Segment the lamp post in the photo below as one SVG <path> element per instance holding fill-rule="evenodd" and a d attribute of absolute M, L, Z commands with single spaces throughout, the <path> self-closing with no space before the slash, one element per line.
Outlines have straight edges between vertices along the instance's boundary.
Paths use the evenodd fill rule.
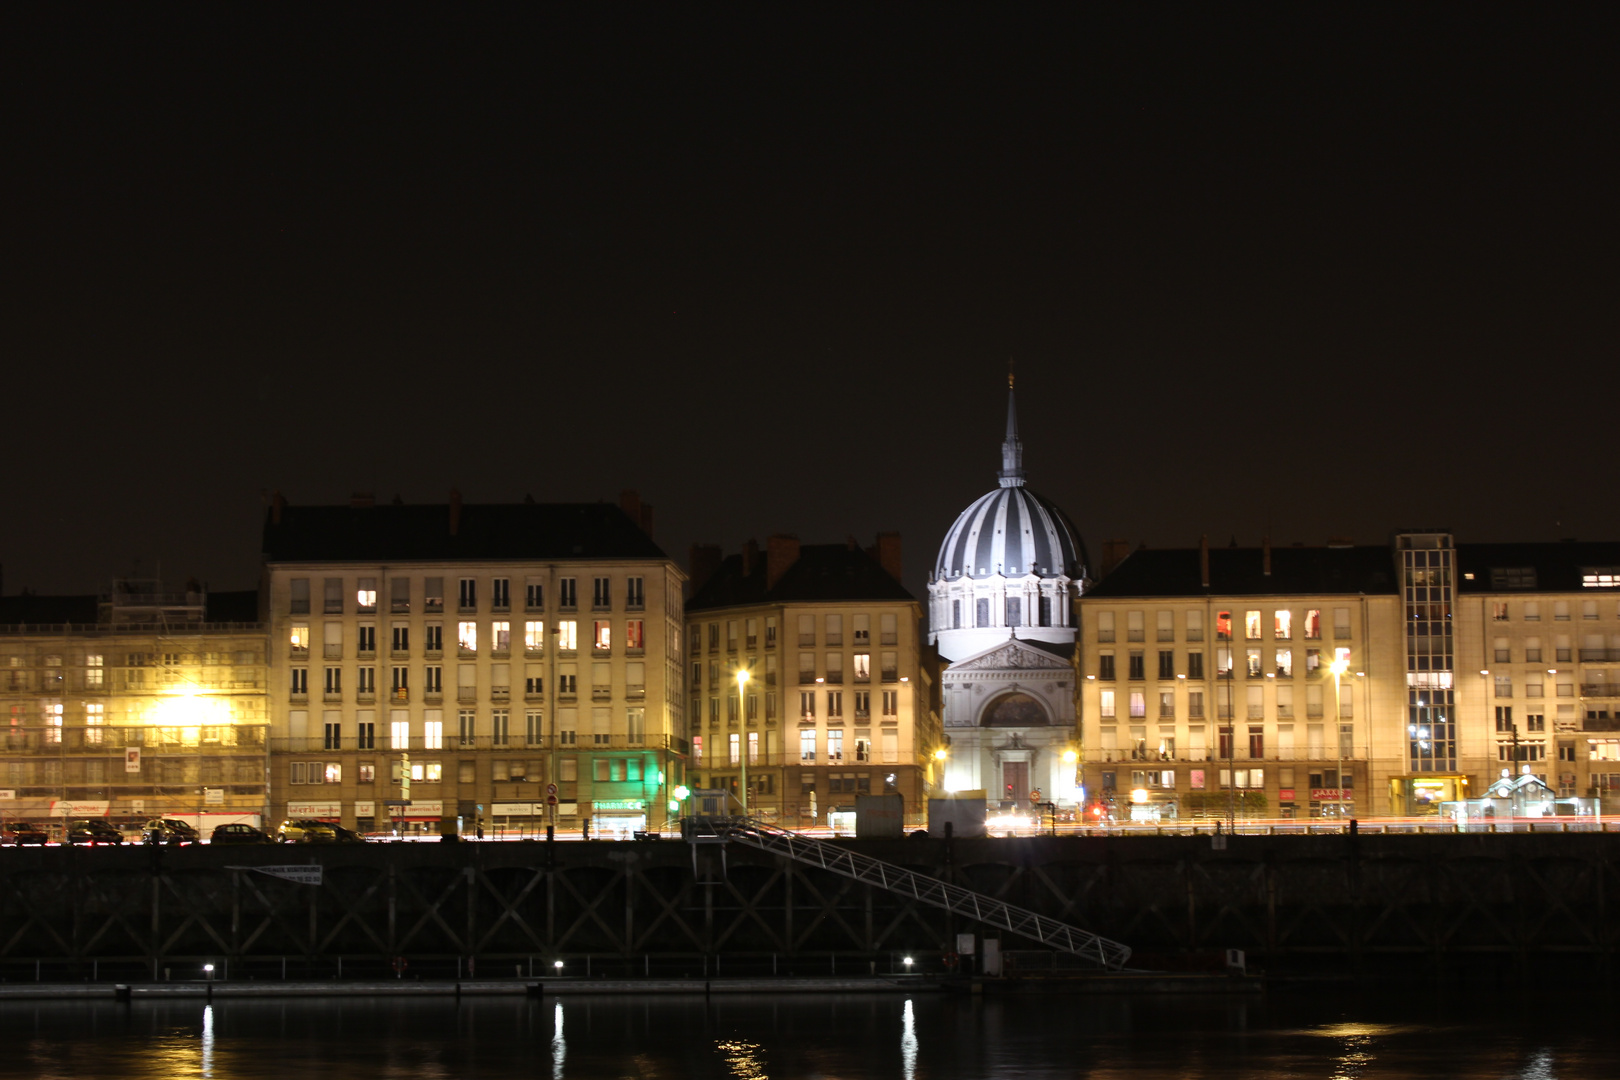
<path fill-rule="evenodd" d="M 747 769 L 748 747 L 745 688 L 749 678 L 749 673 L 745 667 L 738 666 L 736 678 L 738 688 L 739 744 L 739 758 L 741 766 L 740 786 L 741 790 L 740 800 L 743 816 L 748 817 L 748 792 Z"/>
<path fill-rule="evenodd" d="M 1335 737 L 1337 768 L 1336 784 L 1337 796 L 1335 803 L 1338 817 L 1344 817 L 1343 796 L 1343 750 L 1342 729 L 1341 678 L 1348 668 L 1348 659 L 1340 653 L 1330 666 L 1335 688 Z"/>

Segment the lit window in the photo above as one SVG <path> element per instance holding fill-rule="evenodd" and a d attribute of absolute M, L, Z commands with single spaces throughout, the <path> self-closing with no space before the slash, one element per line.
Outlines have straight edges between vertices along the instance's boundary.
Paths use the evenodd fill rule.
<path fill-rule="evenodd" d="M 805 729 L 800 731 L 800 761 L 813 763 L 816 759 L 816 731 L 812 729 Z"/>
<path fill-rule="evenodd" d="M 342 768 L 341 763 L 326 763 L 324 769 L 325 782 L 331 784 L 341 783 L 342 777 Z"/>
<path fill-rule="evenodd" d="M 854 667 L 854 677 L 857 682 L 869 681 L 870 677 L 870 655 L 865 653 L 857 653 L 853 655 Z"/>
<path fill-rule="evenodd" d="M 1245 614 L 1245 636 L 1247 640 L 1261 640 L 1261 612 L 1257 610 L 1247 610 Z"/>
<path fill-rule="evenodd" d="M 606 620 L 596 620 L 594 624 L 593 639 L 593 649 L 600 651 L 610 650 L 611 644 L 611 622 Z"/>
<path fill-rule="evenodd" d="M 442 778 L 442 764 L 438 762 L 425 763 L 424 770 L 424 782 L 433 783 L 441 782 Z"/>
<path fill-rule="evenodd" d="M 1620 587 L 1620 568 L 1595 568 L 1583 570 L 1582 581 L 1583 587 L 1590 588 L 1613 588 Z"/>
<path fill-rule="evenodd" d="M 510 623 L 506 621 L 497 621 L 492 623 L 491 647 L 494 652 L 501 653 L 509 652 L 510 646 Z"/>
<path fill-rule="evenodd" d="M 104 685 L 105 672 L 104 657 L 99 654 L 91 654 L 86 657 L 86 667 L 85 682 L 87 687 L 99 687 Z"/>
<path fill-rule="evenodd" d="M 1216 616 L 1216 630 L 1217 638 L 1221 640 L 1230 640 L 1232 633 L 1231 615 L 1230 611 L 1219 611 Z"/>
<path fill-rule="evenodd" d="M 441 749 L 443 740 L 443 724 L 441 720 L 424 721 L 424 741 L 423 745 L 425 749 Z"/>
<path fill-rule="evenodd" d="M 375 611 L 377 602 L 376 578 L 362 578 L 358 580 L 357 597 L 357 604 L 360 611 L 368 613 Z"/>
<path fill-rule="evenodd" d="M 1305 619 L 1305 631 L 1304 635 L 1307 640 L 1317 640 L 1321 638 L 1321 610 L 1313 609 L 1307 611 Z"/>
<path fill-rule="evenodd" d="M 544 621 L 527 621 L 525 625 L 524 638 L 526 652 L 539 652 L 543 650 L 544 638 Z"/>
<path fill-rule="evenodd" d="M 1284 609 L 1274 611 L 1274 637 L 1285 640 L 1291 638 L 1291 628 L 1292 622 L 1290 610 Z"/>
<path fill-rule="evenodd" d="M 87 703 L 86 707 L 86 721 L 85 741 L 86 745 L 101 745 L 103 740 L 103 727 L 105 723 L 105 706 L 100 703 Z"/>
<path fill-rule="evenodd" d="M 58 702 L 47 702 L 44 707 L 46 729 L 45 734 L 45 742 L 53 744 L 62 743 L 63 712 L 63 705 Z"/>
<path fill-rule="evenodd" d="M 558 624 L 557 632 L 559 649 L 565 651 L 573 651 L 577 649 L 577 622 L 573 620 L 561 620 Z"/>
<path fill-rule="evenodd" d="M 308 651 L 310 643 L 310 631 L 308 625 L 295 625 L 290 627 L 290 645 L 293 652 L 298 653 L 303 653 Z"/>
<path fill-rule="evenodd" d="M 1105 689 L 1100 692 L 1100 715 L 1105 718 L 1112 718 L 1116 716 L 1115 697 L 1115 691 L 1111 689 Z"/>
<path fill-rule="evenodd" d="M 470 621 L 458 622 L 458 648 L 467 652 L 477 652 L 477 623 Z"/>
<path fill-rule="evenodd" d="M 409 748 L 410 725 L 408 720 L 393 720 L 390 725 L 391 748 L 403 750 Z"/>
<path fill-rule="evenodd" d="M 627 620 L 625 642 L 627 650 L 642 650 L 644 646 L 644 621 L 639 619 Z"/>
<path fill-rule="evenodd" d="M 703 762 L 704 746 L 704 740 L 702 736 L 694 736 L 691 741 L 692 747 L 693 763 L 694 767 L 701 767 Z"/>

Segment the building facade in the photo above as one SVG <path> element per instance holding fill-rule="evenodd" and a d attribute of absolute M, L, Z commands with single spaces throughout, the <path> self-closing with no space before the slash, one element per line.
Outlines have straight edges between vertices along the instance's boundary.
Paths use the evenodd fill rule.
<path fill-rule="evenodd" d="M 363 832 L 473 830 L 481 820 L 494 833 L 542 833 L 548 824 L 612 837 L 667 825 L 671 792 L 683 778 L 687 751 L 681 650 L 683 575 L 645 531 L 651 514 L 628 492 L 622 504 L 465 505 L 399 506 L 294 507 L 277 500 L 266 523 L 264 593 L 269 614 L 273 816 L 328 818 Z"/>
<path fill-rule="evenodd" d="M 196 584 L 172 594 L 155 582 L 120 581 L 104 596 L 15 596 L 0 598 L 0 704 L 7 721 L 3 762 L 0 766 L 0 818 L 58 825 L 74 817 L 105 817 L 130 830 L 155 816 L 183 818 L 205 831 L 227 821 L 261 822 L 269 805 L 265 641 L 256 592 L 209 593 Z"/>
<path fill-rule="evenodd" d="M 871 551 L 849 544 L 802 545 L 793 537 L 772 536 L 763 555 L 753 544 L 722 562 L 718 548 L 694 548 L 692 570 L 695 592 L 686 609 L 694 787 L 732 792 L 740 806 L 745 789 L 749 811 L 789 826 L 828 824 L 853 827 L 854 798 L 864 794 L 900 793 L 910 822 L 923 820 L 926 799 L 940 778 L 937 753 L 942 747 L 936 678 L 920 636 L 920 606 L 900 583 L 900 537 L 881 533 Z"/>
<path fill-rule="evenodd" d="M 948 739 L 945 786 L 950 792 L 983 791 L 990 804 L 1021 808 L 1037 802 L 1071 808 L 1080 795 L 1075 783 L 1078 749 L 1074 702 L 1075 602 L 1086 585 L 1086 557 L 1080 534 L 1059 507 L 1026 487 L 1013 391 L 1009 383 L 1007 424 L 997 488 L 979 498 L 960 514 L 942 542 L 929 584 L 931 639 L 947 665 L 941 674 L 944 723 Z"/>
<path fill-rule="evenodd" d="M 1421 816 L 1438 812 L 1441 802 L 1480 797 L 1504 767 L 1516 773 L 1526 764 L 1563 795 L 1606 798 L 1614 785 L 1615 721 L 1608 688 L 1620 656 L 1620 597 L 1603 593 L 1605 569 L 1620 562 L 1620 544 L 1457 544 L 1448 532 L 1400 532 L 1390 545 L 1135 551 L 1082 600 L 1079 695 L 1085 783 L 1096 811 L 1138 816 Z"/>

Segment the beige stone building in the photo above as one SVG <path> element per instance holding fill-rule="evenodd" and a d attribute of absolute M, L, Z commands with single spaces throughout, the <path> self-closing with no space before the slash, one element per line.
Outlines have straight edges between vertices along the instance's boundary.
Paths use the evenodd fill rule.
<path fill-rule="evenodd" d="M 686 606 L 693 786 L 741 795 L 746 770 L 749 810 L 788 825 L 852 826 L 857 795 L 899 793 L 904 799 L 908 822 L 924 820 L 927 796 L 942 779 L 937 663 L 919 635 L 920 605 L 902 585 L 899 534 L 881 534 L 870 551 L 848 544 L 802 545 L 793 537 L 772 536 L 762 554 L 751 542 L 743 552 L 721 560 L 719 548 L 694 547 L 691 568 L 695 592 Z M 738 670 L 749 673 L 739 698 Z"/>
<path fill-rule="evenodd" d="M 58 826 L 71 817 L 107 818 L 132 833 L 149 817 L 180 817 L 206 833 L 227 820 L 259 823 L 268 809 L 265 641 L 256 592 L 209 593 L 196 584 L 179 593 L 166 593 L 158 582 L 117 582 L 105 596 L 13 596 L 0 598 L 0 706 L 7 724 L 0 762 L 0 817 Z"/>
<path fill-rule="evenodd" d="M 647 533 L 651 512 L 627 493 L 621 504 L 462 505 L 457 495 L 442 505 L 301 507 L 275 502 L 265 529 L 265 590 L 269 626 L 273 815 L 332 819 L 363 832 L 473 830 L 481 817 L 493 832 L 543 832 L 547 823 L 613 837 L 666 826 L 671 792 L 682 781 L 687 753 L 681 649 L 683 575 Z"/>
<path fill-rule="evenodd" d="M 1604 797 L 1620 780 L 1620 733 L 1610 686 L 1620 678 L 1620 593 L 1620 544 L 1457 545 L 1445 531 L 1396 534 L 1392 545 L 1136 551 L 1082 598 L 1078 685 L 1084 783 L 1092 806 L 1138 817 L 1241 814 L 1289 817 L 1432 815 L 1442 802 L 1480 797 L 1501 771 L 1529 768 L 1565 796 Z"/>

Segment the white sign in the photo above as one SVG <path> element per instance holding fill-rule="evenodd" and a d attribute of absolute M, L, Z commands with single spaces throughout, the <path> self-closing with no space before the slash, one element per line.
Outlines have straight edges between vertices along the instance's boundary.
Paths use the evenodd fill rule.
<path fill-rule="evenodd" d="M 549 783 L 547 786 L 547 795 L 554 795 L 558 794 L 558 789 L 556 783 Z"/>
<path fill-rule="evenodd" d="M 541 812 L 543 808 L 540 804 L 529 802 L 494 802 L 491 807 L 491 813 L 495 816 L 531 816 Z"/>
<path fill-rule="evenodd" d="M 13 801 L 17 798 L 15 789 L 0 789 L 0 801 Z"/>
<path fill-rule="evenodd" d="M 442 801 L 413 800 L 409 806 L 398 808 L 396 817 L 415 820 L 431 818 L 436 819 L 442 816 Z"/>
<path fill-rule="evenodd" d="M 204 788 L 204 805 L 223 805 L 225 801 L 223 788 Z"/>
<path fill-rule="evenodd" d="M 296 883 L 319 886 L 323 883 L 323 867 L 319 865 L 271 865 L 250 867 L 242 866 L 227 866 L 233 870 L 249 870 L 292 881 Z"/>
<path fill-rule="evenodd" d="M 375 813 L 375 805 L 374 801 L 357 801 L 354 805 L 354 810 L 357 817 L 372 817 Z"/>
<path fill-rule="evenodd" d="M 137 747 L 131 747 L 125 749 L 125 765 L 126 773 L 139 773 L 141 770 L 141 750 Z"/>
<path fill-rule="evenodd" d="M 341 817 L 341 802 L 289 802 L 287 806 L 287 815 L 292 818 L 336 818 Z"/>
<path fill-rule="evenodd" d="M 129 800 L 129 806 L 131 813 L 138 815 L 144 815 L 145 811 L 145 800 Z"/>
<path fill-rule="evenodd" d="M 110 801 L 90 801 L 74 802 L 53 800 L 50 805 L 50 815 L 56 817 L 89 818 L 106 816 L 110 808 Z"/>

